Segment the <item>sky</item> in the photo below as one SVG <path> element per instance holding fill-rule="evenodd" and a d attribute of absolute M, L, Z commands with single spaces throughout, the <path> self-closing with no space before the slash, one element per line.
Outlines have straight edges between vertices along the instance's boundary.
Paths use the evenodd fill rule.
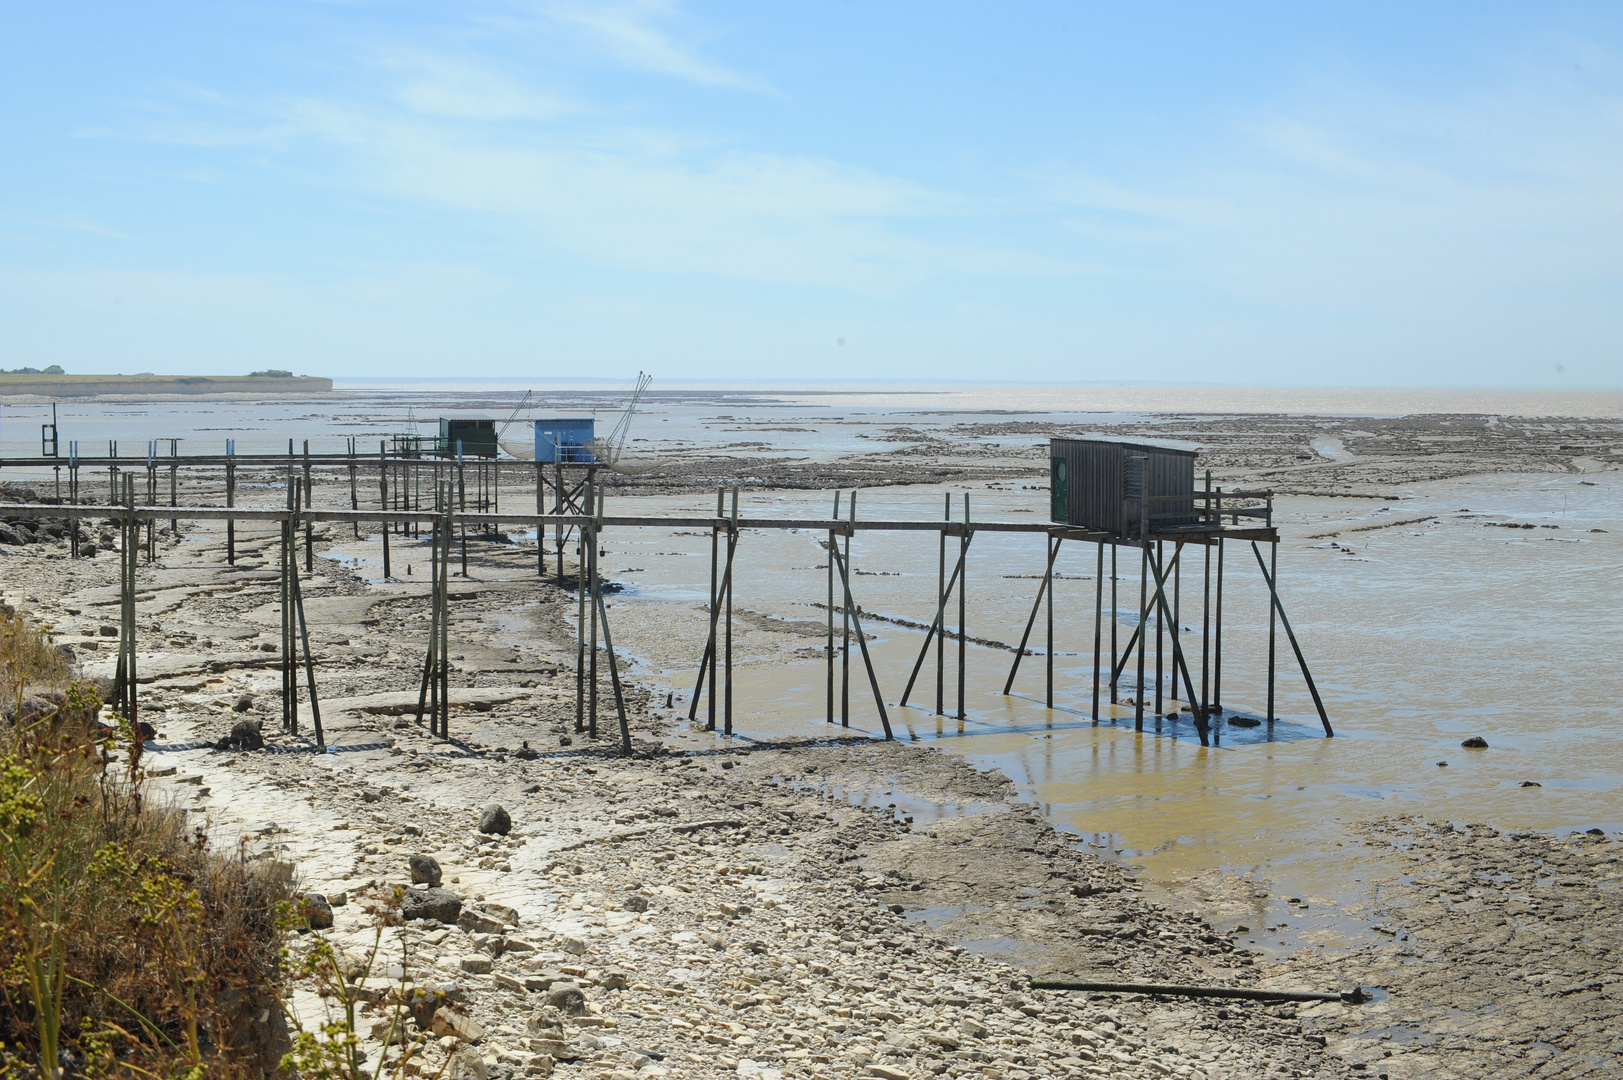
<path fill-rule="evenodd" d="M 0 368 L 60 364 L 70 372 L 242 373 L 267 366 L 330 376 L 724 379 L 1231 383 L 1236 386 L 1623 386 L 1623 3 L 1050 3 L 392 2 L 388 0 L 0 3 Z"/>

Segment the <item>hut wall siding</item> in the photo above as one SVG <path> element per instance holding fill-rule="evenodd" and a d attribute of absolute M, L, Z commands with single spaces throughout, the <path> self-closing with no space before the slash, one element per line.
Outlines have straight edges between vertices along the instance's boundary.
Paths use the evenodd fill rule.
<path fill-rule="evenodd" d="M 1119 536 L 1137 528 L 1140 507 L 1136 498 L 1128 499 L 1128 458 L 1137 454 L 1144 457 L 1143 479 L 1149 497 L 1179 496 L 1151 502 L 1152 528 L 1194 522 L 1194 452 L 1112 440 L 1052 439 L 1050 457 L 1066 462 L 1066 524 L 1106 531 Z"/>

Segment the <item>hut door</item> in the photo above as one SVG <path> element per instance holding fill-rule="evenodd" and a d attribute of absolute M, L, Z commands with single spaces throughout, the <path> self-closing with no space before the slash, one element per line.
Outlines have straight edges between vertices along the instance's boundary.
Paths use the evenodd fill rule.
<path fill-rule="evenodd" d="M 1068 500 L 1067 463 L 1065 457 L 1054 457 L 1051 461 L 1051 521 L 1068 522 Z"/>

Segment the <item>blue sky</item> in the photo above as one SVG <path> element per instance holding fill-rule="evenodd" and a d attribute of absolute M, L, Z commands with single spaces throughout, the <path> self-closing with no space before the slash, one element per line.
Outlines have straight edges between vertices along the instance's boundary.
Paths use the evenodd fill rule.
<path fill-rule="evenodd" d="M 269 365 L 331 375 L 710 378 L 1090 380 L 1322 385 L 1623 385 L 1623 4 L 886 4 L 250 2 L 4 3 L 0 14 L 0 367 L 59 363 L 74 372 L 236 372 Z"/>

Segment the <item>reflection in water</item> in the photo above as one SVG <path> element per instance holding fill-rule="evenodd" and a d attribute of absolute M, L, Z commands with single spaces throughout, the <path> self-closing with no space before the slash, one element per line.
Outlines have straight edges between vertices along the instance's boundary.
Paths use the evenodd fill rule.
<path fill-rule="evenodd" d="M 966 719 L 935 715 L 934 647 L 905 710 L 894 705 L 922 643 L 923 633 L 885 620 L 931 621 L 937 553 L 933 536 L 859 534 L 852 546 L 856 602 L 875 617 L 863 621 L 897 737 L 928 743 L 1006 773 L 1064 829 L 1110 839 L 1100 852 L 1133 861 L 1150 880 L 1186 886 L 1221 866 L 1257 884 L 1264 916 L 1286 895 L 1315 898 L 1307 910 L 1288 907 L 1288 940 L 1343 940 L 1364 925 L 1346 914 L 1391 867 L 1357 845 L 1347 825 L 1396 813 L 1554 830 L 1623 825 L 1623 750 L 1596 719 L 1592 703 L 1617 699 L 1623 679 L 1607 645 L 1623 630 L 1623 612 L 1594 585 L 1603 568 L 1619 566 L 1620 485 L 1612 472 L 1579 489 L 1566 477 L 1494 477 L 1441 483 L 1413 491 L 1402 516 L 1436 515 L 1429 524 L 1360 533 L 1360 560 L 1307 538 L 1306 533 L 1355 528 L 1392 502 L 1282 498 L 1281 590 L 1339 734 L 1325 740 L 1287 648 L 1280 648 L 1280 721 L 1264 721 L 1267 592 L 1254 573 L 1232 572 L 1225 583 L 1225 716 L 1219 746 L 1200 748 L 1187 714 L 1133 731 L 1131 704 L 1104 708 L 1100 725 L 1091 721 L 1093 549 L 1071 544 L 1062 549 L 1056 609 L 1056 709 L 1042 707 L 1042 657 L 1027 658 L 1011 696 L 1000 693 L 1012 653 L 973 645 L 968 650 Z M 629 531 L 607 537 L 605 568 L 635 567 L 640 596 L 616 609 L 615 640 L 637 656 L 637 674 L 676 692 L 684 712 L 704 634 L 704 567 L 688 558 L 654 558 L 653 551 L 707 556 L 707 538 Z M 770 631 L 768 619 L 741 620 L 734 639 L 736 727 L 749 738 L 826 733 L 827 670 L 820 636 Z M 746 533 L 739 546 L 735 610 L 825 626 L 826 562 L 816 533 Z M 983 533 L 969 553 L 969 635 L 1017 642 L 1041 568 L 1041 539 Z M 846 690 L 838 663 L 833 673 L 836 725 L 845 698 L 851 733 L 883 734 L 855 647 Z M 1484 514 L 1533 519 L 1562 510 L 1551 486 L 1569 496 L 1565 533 L 1582 544 L 1540 544 L 1482 524 Z M 935 489 L 884 489 L 862 492 L 864 517 L 928 517 L 941 505 Z M 1040 496 L 989 488 L 974 494 L 977 516 L 1020 519 Z M 823 497 L 764 499 L 773 514 L 822 513 Z M 648 512 L 695 509 L 699 498 L 618 499 Z M 942 679 L 947 713 L 955 712 L 956 645 L 949 646 Z M 1198 637 L 1198 607 L 1187 581 L 1181 622 Z M 1169 679 L 1162 687 L 1164 712 L 1180 707 Z M 1462 739 L 1481 734 L 1489 750 L 1462 750 Z"/>

